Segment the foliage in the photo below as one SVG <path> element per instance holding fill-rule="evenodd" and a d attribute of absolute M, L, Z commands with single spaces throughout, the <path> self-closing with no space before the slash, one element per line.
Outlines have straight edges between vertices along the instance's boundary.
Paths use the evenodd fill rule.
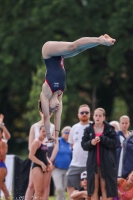
<path fill-rule="evenodd" d="M 122 101 L 124 100 L 119 97 L 116 97 L 114 101 L 113 109 L 114 107 L 111 118 L 114 120 L 120 121 L 119 120 L 119 118 L 123 115 L 127 115 L 127 107 L 124 101 Z"/>
<path fill-rule="evenodd" d="M 45 69 L 41 54 L 42 45 L 48 40 L 73 41 L 81 37 L 92 36 L 98 37 L 102 34 L 107 33 L 118 40 L 113 47 L 105 47 L 101 46 L 88 50 L 77 56 L 65 60 L 65 66 L 67 73 L 66 89 L 63 99 L 63 111 L 62 126 L 68 124 L 72 125 L 78 121 L 76 114 L 79 105 L 85 103 L 89 104 L 93 112 L 96 106 L 104 107 L 107 112 L 107 119 L 111 121 L 111 114 L 113 110 L 114 100 L 117 96 L 125 101 L 127 108 L 127 112 L 131 119 L 131 124 L 133 124 L 133 107 L 132 100 L 133 83 L 132 85 L 133 72 L 132 68 L 133 62 L 133 39 L 132 35 L 133 31 L 133 17 L 132 12 L 133 2 L 131 1 L 127 4 L 126 0 L 117 1 L 105 0 L 101 1 L 95 0 L 69 0 L 65 1 L 59 0 L 50 1 L 46 0 L 42 1 L 20 0 L 4 1 L 0 0 L 0 40 L 1 44 L 0 49 L 1 52 L 0 57 L 0 78 L 1 82 L 0 87 L 0 113 L 5 114 L 5 122 L 7 126 L 12 134 L 12 140 L 10 144 L 11 151 L 13 150 L 16 142 L 15 138 L 20 138 L 24 139 L 28 135 L 30 124 L 38 120 L 37 101 L 39 97 L 45 73 Z"/>
<path fill-rule="evenodd" d="M 29 101 L 27 103 L 27 107 L 28 111 L 26 115 L 25 114 L 25 118 L 27 118 L 30 122 L 31 124 L 35 123 L 35 122 L 40 120 L 40 117 L 38 113 L 38 102 L 40 95 L 42 85 L 44 77 L 45 71 L 45 70 L 44 66 L 38 66 L 37 68 L 37 72 L 32 74 L 32 88 L 31 88 Z"/>

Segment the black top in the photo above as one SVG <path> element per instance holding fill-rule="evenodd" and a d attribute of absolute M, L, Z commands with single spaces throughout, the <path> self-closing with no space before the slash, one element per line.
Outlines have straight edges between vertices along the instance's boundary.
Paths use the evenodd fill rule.
<path fill-rule="evenodd" d="M 49 59 L 44 59 L 46 66 L 47 71 L 46 72 L 46 76 L 45 80 L 51 89 L 51 90 L 53 93 L 59 90 L 64 91 L 65 87 L 66 73 L 64 67 L 63 58 L 60 56 L 54 56 L 56 57 L 47 58 Z"/>
<path fill-rule="evenodd" d="M 48 165 L 47 156 L 48 149 L 47 145 L 45 145 L 41 143 L 40 147 L 38 148 L 35 154 L 36 157 L 40 160 L 46 165 Z M 41 167 L 41 165 L 39 165 L 33 162 L 32 167 L 32 168 L 37 167 Z"/>

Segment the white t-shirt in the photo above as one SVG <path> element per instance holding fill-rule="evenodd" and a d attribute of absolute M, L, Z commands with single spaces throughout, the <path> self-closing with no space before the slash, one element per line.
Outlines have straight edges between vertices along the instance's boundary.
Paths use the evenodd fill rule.
<path fill-rule="evenodd" d="M 39 127 L 38 123 L 35 123 L 34 126 L 34 130 L 35 138 L 39 137 Z M 50 123 L 50 133 L 52 134 L 54 130 L 54 126 L 55 128 L 54 124 Z M 53 146 L 53 143 L 51 142 L 49 143 L 47 143 L 47 145 L 48 147 Z M 45 142 L 46 141 L 49 139 L 45 138 Z"/>
<path fill-rule="evenodd" d="M 73 151 L 72 160 L 70 164 L 70 165 L 75 166 L 82 167 L 86 166 L 86 163 L 88 155 L 88 151 L 84 151 L 82 147 L 81 148 L 81 143 L 84 131 L 84 129 L 88 126 L 90 125 L 88 124 L 82 125 L 80 122 L 78 123 L 73 126 L 72 127 L 69 134 L 68 142 L 71 144 L 73 144 Z"/>

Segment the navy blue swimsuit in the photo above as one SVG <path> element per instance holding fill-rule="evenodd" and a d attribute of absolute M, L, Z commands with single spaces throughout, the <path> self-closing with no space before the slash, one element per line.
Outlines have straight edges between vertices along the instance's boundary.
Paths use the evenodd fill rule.
<path fill-rule="evenodd" d="M 54 56 L 56 57 L 47 58 L 49 59 L 44 59 L 46 66 L 47 71 L 46 72 L 46 76 L 45 80 L 51 89 L 51 90 L 53 93 L 59 90 L 61 90 L 63 92 L 65 88 L 66 72 L 65 72 L 63 60 L 65 60 L 60 56 Z"/>
<path fill-rule="evenodd" d="M 45 145 L 41 143 L 40 147 L 38 148 L 35 154 L 36 157 L 40 160 L 47 166 L 48 164 L 47 157 L 46 153 L 47 155 L 48 149 L 47 145 Z M 35 167 L 40 167 L 41 169 L 41 165 L 39 165 L 33 162 L 32 165 L 32 169 Z"/>
<path fill-rule="evenodd" d="M 0 168 L 4 168 L 7 169 L 7 168 L 4 162 L 2 161 L 0 161 Z"/>

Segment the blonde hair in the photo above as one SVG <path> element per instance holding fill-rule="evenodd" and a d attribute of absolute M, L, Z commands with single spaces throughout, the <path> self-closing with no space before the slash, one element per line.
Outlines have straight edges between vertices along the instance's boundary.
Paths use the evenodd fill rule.
<path fill-rule="evenodd" d="M 126 115 L 124 115 L 120 117 L 119 122 L 124 118 L 129 120 L 130 123 L 130 118 Z"/>
<path fill-rule="evenodd" d="M 106 113 L 104 109 L 102 108 L 97 108 L 94 110 L 94 114 L 96 110 L 101 110 L 99 111 L 103 112 L 103 116 L 106 116 Z"/>
<path fill-rule="evenodd" d="M 117 129 L 120 130 L 120 126 L 118 121 L 111 121 L 109 124 L 113 126 L 114 125 L 116 125 Z"/>
<path fill-rule="evenodd" d="M 65 131 L 65 130 L 69 130 L 70 131 L 71 130 L 71 126 L 65 126 L 61 131 L 62 135 Z"/>

